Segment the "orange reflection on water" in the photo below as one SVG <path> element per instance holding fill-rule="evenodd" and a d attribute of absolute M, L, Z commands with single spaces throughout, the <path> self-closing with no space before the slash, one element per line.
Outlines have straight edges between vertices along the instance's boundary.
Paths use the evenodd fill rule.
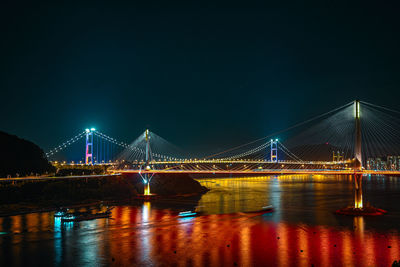
<path fill-rule="evenodd" d="M 352 266 L 354 265 L 353 260 L 353 253 L 348 253 L 353 250 L 352 244 L 352 240 L 350 234 L 347 232 L 343 232 L 341 233 L 343 242 L 342 245 L 343 264 L 346 266 Z"/>
<path fill-rule="evenodd" d="M 308 238 L 309 234 L 304 231 L 303 227 L 299 227 L 301 228 L 298 228 L 296 232 L 297 232 L 299 242 L 299 246 L 300 250 L 298 256 L 300 260 L 300 262 L 299 266 L 310 266 L 309 259 L 309 253 L 308 242 Z"/>
<path fill-rule="evenodd" d="M 287 229 L 283 224 L 279 224 L 277 227 L 277 233 L 278 233 L 276 238 L 277 240 L 278 266 L 288 266 L 289 255 L 288 254 L 288 242 Z"/>

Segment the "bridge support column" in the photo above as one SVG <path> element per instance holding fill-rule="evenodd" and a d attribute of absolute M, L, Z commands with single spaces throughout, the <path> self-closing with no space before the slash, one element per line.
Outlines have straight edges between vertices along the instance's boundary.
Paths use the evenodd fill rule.
<path fill-rule="evenodd" d="M 355 146 L 354 150 L 355 158 L 355 164 L 354 166 L 355 170 L 362 170 L 362 152 L 361 135 L 361 131 L 360 112 L 360 103 L 357 99 L 355 102 Z"/>
<path fill-rule="evenodd" d="M 147 128 L 144 134 L 146 142 L 146 148 L 145 161 L 146 161 L 145 165 L 145 169 L 148 170 L 151 168 L 149 164 L 150 158 L 150 138 L 149 131 Z M 151 195 L 150 188 L 150 182 L 153 175 L 148 176 L 150 175 L 146 173 L 142 176 L 144 183 L 144 194 L 145 196 L 149 196 Z"/>
<path fill-rule="evenodd" d="M 85 164 L 88 165 L 93 165 L 93 134 L 94 128 L 90 129 L 86 129 L 86 143 L 85 160 Z"/>
<path fill-rule="evenodd" d="M 358 209 L 362 209 L 363 208 L 362 189 L 362 174 L 355 174 L 354 177 L 354 190 L 355 194 L 354 201 L 354 208 Z"/>
<path fill-rule="evenodd" d="M 354 104 L 355 104 L 355 149 L 354 153 L 355 155 L 354 170 L 357 171 L 361 171 L 362 169 L 362 154 L 361 133 L 360 110 L 360 103 L 357 99 Z M 362 209 L 363 207 L 362 190 L 362 174 L 359 174 L 355 173 L 354 176 L 354 187 L 355 195 L 354 204 L 354 208 L 358 209 Z"/>
<path fill-rule="evenodd" d="M 272 138 L 271 140 L 271 149 L 270 154 L 271 152 L 271 156 L 270 158 L 271 162 L 277 162 L 278 160 L 278 139 L 273 140 Z"/>
<path fill-rule="evenodd" d="M 150 185 L 149 180 L 144 186 L 144 195 L 149 196 L 147 195 L 151 195 L 150 189 Z"/>

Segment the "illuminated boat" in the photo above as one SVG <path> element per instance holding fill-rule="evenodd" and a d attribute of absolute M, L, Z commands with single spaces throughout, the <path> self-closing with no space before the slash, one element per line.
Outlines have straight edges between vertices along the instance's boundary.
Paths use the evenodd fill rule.
<path fill-rule="evenodd" d="M 181 217 L 193 217 L 200 216 L 201 214 L 201 213 L 194 211 L 182 211 L 184 212 L 179 212 L 178 216 Z"/>
<path fill-rule="evenodd" d="M 105 212 L 101 212 L 93 214 L 89 213 L 87 214 L 83 214 L 77 215 L 73 213 L 67 214 L 65 216 L 61 217 L 61 221 L 64 222 L 76 222 L 80 221 L 91 220 L 101 218 L 108 218 L 111 216 L 111 212 L 112 211 L 108 210 Z"/>
<path fill-rule="evenodd" d="M 55 212 L 54 217 L 62 217 L 66 215 L 67 215 L 68 209 L 61 208 L 63 209 L 59 209 Z"/>

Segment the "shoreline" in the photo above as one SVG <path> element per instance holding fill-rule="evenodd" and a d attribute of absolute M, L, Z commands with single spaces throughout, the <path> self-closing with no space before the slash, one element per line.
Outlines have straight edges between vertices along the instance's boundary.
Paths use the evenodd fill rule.
<path fill-rule="evenodd" d="M 181 199 L 185 199 L 202 195 L 209 191 L 208 189 L 206 192 L 200 193 L 181 194 L 171 195 L 158 195 L 154 198 L 144 199 L 140 198 L 136 195 L 130 198 L 114 200 L 112 199 L 96 200 L 90 199 L 76 202 L 66 201 L 55 201 L 47 205 L 42 203 L 26 203 L 22 202 L 18 203 L 4 205 L 0 205 L 0 218 L 27 214 L 34 213 L 51 212 L 56 210 L 60 208 L 66 208 L 70 209 L 104 205 L 110 206 L 117 205 L 133 204 L 137 204 L 141 202 L 157 202 L 161 200 Z M 1 210 L 5 210 L 5 206 L 9 206 L 8 210 L 4 212 Z"/>

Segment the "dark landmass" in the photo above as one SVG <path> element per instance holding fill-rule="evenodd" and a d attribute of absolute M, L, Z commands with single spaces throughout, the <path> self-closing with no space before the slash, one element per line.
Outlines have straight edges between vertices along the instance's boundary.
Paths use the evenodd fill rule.
<path fill-rule="evenodd" d="M 91 175 L 96 175 L 105 174 L 107 170 L 106 166 L 97 165 L 79 166 L 71 165 L 59 166 L 55 165 L 57 166 L 57 171 L 54 176 L 60 176 L 58 177 L 67 176 L 72 176 Z"/>
<path fill-rule="evenodd" d="M 50 209 L 54 209 L 61 206 L 66 206 L 104 201 L 109 202 L 135 200 L 139 195 L 143 194 L 143 182 L 139 175 L 126 175 L 122 176 L 116 176 L 104 177 L 93 179 L 65 179 L 45 181 L 24 182 L 0 184 L 0 216 L 26 212 L 39 211 Z M 155 175 L 151 181 L 151 193 L 159 195 L 161 197 L 189 197 L 205 193 L 208 189 L 200 185 L 201 184 L 183 173 L 178 175 Z"/>
<path fill-rule="evenodd" d="M 173 195 L 192 194 L 204 193 L 208 191 L 208 189 L 192 178 L 187 174 L 171 174 L 165 175 L 155 174 L 151 180 L 151 193 L 163 196 L 169 195 Z M 137 174 L 124 174 L 124 176 L 130 180 L 134 185 L 135 189 L 142 194 L 144 185 L 141 177 Z"/>
<path fill-rule="evenodd" d="M 6 177 L 10 174 L 13 178 L 18 175 L 21 176 L 50 173 L 55 171 L 55 168 L 48 162 L 42 149 L 38 146 L 31 142 L 0 131 L 0 177 Z"/>

